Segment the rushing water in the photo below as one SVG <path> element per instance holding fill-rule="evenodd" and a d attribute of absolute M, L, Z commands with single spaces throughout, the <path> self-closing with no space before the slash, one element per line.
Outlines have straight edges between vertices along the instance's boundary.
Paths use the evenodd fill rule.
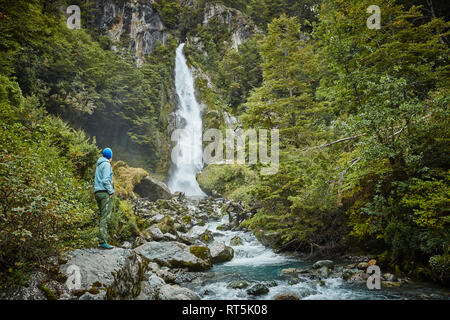
<path fill-rule="evenodd" d="M 406 284 L 399 288 L 383 288 L 379 290 L 368 290 L 365 284 L 353 285 L 347 284 L 340 278 L 327 278 L 322 282 L 305 278 L 297 283 L 292 283 L 289 278 L 282 277 L 281 270 L 289 267 L 306 268 L 311 264 L 296 258 L 276 253 L 269 248 L 264 247 L 251 233 L 240 231 L 221 231 L 216 229 L 219 224 L 226 222 L 228 217 L 224 216 L 223 221 L 216 221 L 208 223 L 206 227 L 212 231 L 216 241 L 223 241 L 227 245 L 234 236 L 238 236 L 244 241 L 242 245 L 234 246 L 235 254 L 231 261 L 216 265 L 208 272 L 206 278 L 199 282 L 186 283 L 185 285 L 200 294 L 203 299 L 272 299 L 279 293 L 293 293 L 304 299 L 408 299 L 412 298 L 439 299 L 448 299 L 450 294 L 447 290 L 428 284 Z M 202 129 L 201 108 L 195 97 L 193 76 L 187 65 L 183 52 L 184 44 L 180 44 L 176 51 L 175 72 L 175 85 L 177 94 L 179 98 L 179 104 L 176 112 L 178 129 L 182 129 L 178 137 L 176 146 L 172 152 L 172 159 L 174 163 L 168 185 L 172 192 L 180 191 L 190 198 L 197 198 L 205 196 L 196 179 L 196 174 L 203 168 L 201 135 Z M 246 289 L 237 289 L 229 288 L 228 283 L 237 280 L 245 280 L 251 283 L 260 282 L 265 282 L 270 289 L 268 294 L 256 297 L 247 295 Z M 191 206 L 190 210 L 196 210 L 195 206 Z"/>
<path fill-rule="evenodd" d="M 285 268 L 305 268 L 310 266 L 312 262 L 305 262 L 295 257 L 278 254 L 261 244 L 251 232 L 235 231 L 225 231 L 217 230 L 217 226 L 227 222 L 228 217 L 224 216 L 223 220 L 208 223 L 206 227 L 211 230 L 216 241 L 223 241 L 227 245 L 234 236 L 239 236 L 243 241 L 243 245 L 233 246 L 235 252 L 234 257 L 230 262 L 214 265 L 205 278 L 201 283 L 187 283 L 186 286 L 198 293 L 205 299 L 221 300 L 226 299 L 238 300 L 259 299 L 273 299 L 278 293 L 293 293 L 305 300 L 310 299 L 449 299 L 450 295 L 449 291 L 437 286 L 428 283 L 404 284 L 398 288 L 383 288 L 379 290 L 368 290 L 365 284 L 347 284 L 340 278 L 330 278 L 324 279 L 324 283 L 306 278 L 298 283 L 291 283 L 289 277 L 283 277 L 281 270 Z M 236 280 L 245 280 L 251 283 L 261 282 L 266 284 L 269 288 L 269 293 L 261 296 L 251 296 L 246 293 L 246 289 L 235 289 L 227 287 L 229 283 Z"/>
<path fill-rule="evenodd" d="M 183 52 L 184 44 L 180 44 L 176 50 L 175 67 L 175 84 L 176 90 L 179 100 L 178 108 L 176 112 L 177 122 L 177 129 L 183 129 L 176 131 L 179 133 L 176 146 L 172 152 L 172 160 L 174 164 L 168 184 L 169 189 L 172 193 L 178 191 L 184 192 L 186 196 L 206 196 L 198 184 L 196 178 L 196 174 L 201 171 L 203 166 L 202 147 L 202 127 L 201 108 L 195 97 L 194 84 L 194 80 L 192 74 L 187 65 L 186 59 Z"/>

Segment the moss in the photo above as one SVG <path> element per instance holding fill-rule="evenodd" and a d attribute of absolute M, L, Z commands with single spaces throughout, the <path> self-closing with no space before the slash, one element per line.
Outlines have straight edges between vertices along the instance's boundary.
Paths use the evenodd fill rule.
<path fill-rule="evenodd" d="M 157 225 L 163 234 L 164 233 L 170 233 L 175 234 L 176 229 L 175 231 L 174 221 L 172 218 L 168 217 L 164 217 L 162 221 Z"/>
<path fill-rule="evenodd" d="M 190 247 L 190 252 L 195 256 L 203 260 L 208 261 L 209 261 L 211 257 L 210 250 L 208 247 L 204 246 L 198 246 L 194 245 Z"/>
<path fill-rule="evenodd" d="M 98 294 L 100 291 L 98 287 L 93 286 L 88 292 L 94 295 Z"/>
<path fill-rule="evenodd" d="M 57 294 L 56 294 L 49 288 L 44 285 L 44 283 L 41 283 L 39 287 L 39 288 L 43 293 L 47 300 L 57 300 L 58 298 Z"/>
<path fill-rule="evenodd" d="M 226 198 L 238 201 L 250 201 L 252 198 L 251 191 L 258 179 L 257 174 L 255 173 L 246 166 L 242 165 L 210 165 L 203 169 L 202 171 L 197 177 L 199 184 L 204 191 L 210 195 L 219 194 Z"/>
<path fill-rule="evenodd" d="M 147 176 L 148 172 L 141 168 L 135 168 L 128 166 L 125 162 L 121 161 L 113 162 L 114 179 L 114 183 L 115 191 L 116 195 L 123 198 L 127 198 L 132 196 L 135 185 L 139 183 L 143 177 Z"/>

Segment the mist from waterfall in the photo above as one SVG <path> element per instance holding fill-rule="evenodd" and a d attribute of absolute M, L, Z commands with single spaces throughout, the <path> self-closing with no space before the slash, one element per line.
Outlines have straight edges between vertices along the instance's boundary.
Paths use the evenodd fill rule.
<path fill-rule="evenodd" d="M 179 101 L 176 113 L 177 125 L 177 129 L 184 129 L 178 131 L 179 133 L 176 145 L 172 151 L 172 159 L 173 165 L 168 185 L 169 188 L 172 193 L 179 191 L 184 192 L 186 196 L 207 196 L 201 189 L 196 179 L 196 174 L 201 171 L 203 166 L 202 147 L 202 127 L 201 108 L 195 97 L 194 84 L 194 80 L 191 72 L 188 67 L 183 51 L 185 43 L 179 45 L 176 50 L 175 65 L 175 86 Z"/>

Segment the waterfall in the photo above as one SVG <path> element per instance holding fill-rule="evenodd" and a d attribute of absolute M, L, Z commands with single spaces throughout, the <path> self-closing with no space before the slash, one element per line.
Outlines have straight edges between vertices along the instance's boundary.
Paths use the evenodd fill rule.
<path fill-rule="evenodd" d="M 195 97 L 194 84 L 194 80 L 192 74 L 189 69 L 183 51 L 185 43 L 179 45 L 176 50 L 175 67 L 175 86 L 179 101 L 178 107 L 176 113 L 177 125 L 177 129 L 184 129 L 179 131 L 179 135 L 177 139 L 177 143 L 172 152 L 172 161 L 174 162 L 168 184 L 169 189 L 172 193 L 178 191 L 184 192 L 186 196 L 207 196 L 201 189 L 196 179 L 196 174 L 201 171 L 203 166 L 202 147 L 202 127 L 201 108 Z"/>

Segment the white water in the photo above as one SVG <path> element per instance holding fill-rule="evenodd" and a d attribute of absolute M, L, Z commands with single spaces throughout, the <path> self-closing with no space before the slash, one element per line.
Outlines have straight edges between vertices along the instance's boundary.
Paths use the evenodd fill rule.
<path fill-rule="evenodd" d="M 168 185 L 169 188 L 172 193 L 179 191 L 184 192 L 186 196 L 207 196 L 201 189 L 196 179 L 196 174 L 201 171 L 203 166 L 202 147 L 202 127 L 201 108 L 195 97 L 194 84 L 194 80 L 192 74 L 187 65 L 183 51 L 184 43 L 176 48 L 175 71 L 175 84 L 176 90 L 179 100 L 178 108 L 176 112 L 177 122 L 177 129 L 183 129 L 178 137 L 177 143 L 172 153 L 172 160 L 174 163 Z M 178 126 L 182 122 L 184 126 Z"/>
<path fill-rule="evenodd" d="M 205 300 L 220 300 L 225 299 L 230 300 L 273 299 L 278 293 L 292 293 L 305 300 L 342 299 L 394 299 L 413 298 L 421 295 L 415 290 L 409 290 L 404 287 L 397 289 L 368 290 L 365 285 L 348 285 L 340 278 L 331 277 L 324 279 L 322 284 L 318 281 L 312 280 L 305 276 L 302 281 L 295 283 L 289 283 L 289 277 L 281 277 L 281 270 L 289 267 L 308 268 L 312 263 L 306 263 L 296 258 L 276 253 L 271 249 L 263 246 L 251 232 L 217 230 L 217 226 L 224 223 L 228 223 L 228 216 L 224 215 L 221 221 L 211 221 L 203 227 L 209 229 L 213 234 L 215 241 L 221 241 L 228 245 L 233 237 L 238 236 L 243 240 L 243 245 L 233 246 L 234 256 L 232 260 L 214 266 L 209 272 L 211 276 L 205 282 L 197 283 L 186 283 L 185 285 L 200 294 Z M 228 287 L 229 282 L 237 280 L 246 280 L 252 283 L 269 281 L 273 283 L 269 287 L 269 293 L 261 296 L 251 296 L 246 293 L 247 288 L 241 289 L 235 289 Z"/>

